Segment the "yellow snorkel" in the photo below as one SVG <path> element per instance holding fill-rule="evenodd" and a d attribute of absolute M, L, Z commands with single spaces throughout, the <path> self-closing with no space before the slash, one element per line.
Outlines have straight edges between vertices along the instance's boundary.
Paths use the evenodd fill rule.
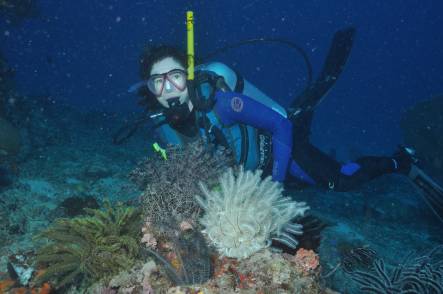
<path fill-rule="evenodd" d="M 196 96 L 194 74 L 195 59 L 194 50 L 194 18 L 193 11 L 187 11 L 186 16 L 187 41 L 187 86 L 189 98 L 192 103 L 194 108 L 199 109 L 199 104 L 197 101 Z"/>
<path fill-rule="evenodd" d="M 194 18 L 193 11 L 187 11 L 186 16 L 187 42 L 187 84 L 188 94 L 194 108 L 198 111 L 207 111 L 211 109 L 213 105 L 214 101 L 211 99 L 207 99 L 203 100 L 198 98 L 196 92 L 196 86 L 197 88 L 200 80 L 198 76 L 195 82 L 195 63 L 194 40 Z"/>
<path fill-rule="evenodd" d="M 189 81 L 193 81 L 194 79 L 194 20 L 193 11 L 187 11 L 186 16 L 187 38 L 187 80 Z"/>
<path fill-rule="evenodd" d="M 192 11 L 187 11 L 186 16 L 187 38 L 187 85 L 189 96 L 192 102 L 195 96 L 194 85 L 194 19 Z M 155 152 L 159 154 L 165 160 L 167 160 L 166 150 L 160 147 L 160 146 L 156 141 L 152 146 Z"/>

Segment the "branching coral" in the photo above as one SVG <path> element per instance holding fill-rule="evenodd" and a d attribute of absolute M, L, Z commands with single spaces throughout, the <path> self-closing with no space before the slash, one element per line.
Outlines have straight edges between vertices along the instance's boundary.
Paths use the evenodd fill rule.
<path fill-rule="evenodd" d="M 175 284 L 203 283 L 210 278 L 211 269 L 209 249 L 200 232 L 194 228 L 200 209 L 195 197 L 200 191 L 198 182 L 203 181 L 209 186 L 213 187 L 221 173 L 234 162 L 232 156 L 225 150 L 214 150 L 213 146 L 204 144 L 201 140 L 182 146 L 169 146 L 166 150 L 166 159 L 160 156 L 151 157 L 139 165 L 130 176 L 144 191 L 142 196 L 145 218 L 145 225 L 143 229 L 144 236 L 141 241 L 149 246 L 144 250 L 156 257 L 164 267 Z M 161 244 L 168 244 L 169 252 L 162 251 Z"/>
<path fill-rule="evenodd" d="M 204 197 L 195 197 L 205 212 L 200 221 L 205 228 L 205 232 L 221 254 L 229 257 L 244 258 L 269 245 L 269 240 L 272 234 L 278 235 L 282 232 L 283 226 L 296 217 L 304 215 L 305 211 L 310 208 L 303 202 L 296 202 L 282 195 L 283 187 L 278 183 L 272 181 L 270 176 L 263 180 L 261 178 L 262 171 L 245 171 L 240 167 L 236 175 L 232 169 L 223 174 L 219 180 L 220 188 L 211 190 L 202 182 L 201 187 Z"/>
<path fill-rule="evenodd" d="M 71 219 L 60 219 L 48 229 L 38 235 L 36 239 L 46 239 L 51 241 L 39 249 L 35 260 L 46 268 L 43 274 L 38 277 L 37 284 L 50 280 L 58 288 L 70 283 L 79 278 L 93 281 L 110 276 L 123 269 L 129 268 L 134 262 L 139 253 L 139 233 L 141 222 L 141 216 L 140 211 L 134 208 L 120 205 L 114 208 L 109 203 L 105 203 L 105 210 L 87 209 L 89 216 L 78 217 Z"/>
<path fill-rule="evenodd" d="M 144 251 L 154 257 L 164 268 L 169 277 L 174 284 L 179 285 L 200 284 L 205 282 L 210 279 L 212 270 L 209 249 L 203 236 L 198 230 L 191 229 L 180 232 L 178 237 L 173 239 L 173 247 L 169 254 L 161 254 L 160 252 L 148 247 L 143 249 Z"/>
<path fill-rule="evenodd" d="M 142 163 L 132 172 L 131 177 L 144 191 L 142 196 L 145 215 L 156 229 L 165 233 L 169 232 L 171 227 L 176 228 L 182 221 L 194 219 L 200 209 L 194 197 L 194 196 L 200 193 L 199 184 L 200 181 L 205 182 L 209 187 L 213 187 L 217 180 L 220 174 L 224 171 L 226 167 L 232 165 L 233 159 L 226 150 L 214 151 L 212 147 L 207 145 L 202 141 L 196 141 L 183 147 L 177 146 L 170 146 L 166 148 L 167 161 L 158 155 L 147 159 L 146 161 Z"/>

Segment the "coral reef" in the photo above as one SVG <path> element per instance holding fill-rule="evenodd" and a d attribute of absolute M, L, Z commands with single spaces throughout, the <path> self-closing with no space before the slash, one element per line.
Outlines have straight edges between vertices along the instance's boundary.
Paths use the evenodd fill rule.
<path fill-rule="evenodd" d="M 101 282 L 91 286 L 81 293 L 114 293 L 118 294 L 129 293 L 203 293 L 207 294 L 218 293 L 304 293 L 309 294 L 334 293 L 320 285 L 319 278 L 321 269 L 318 263 L 318 256 L 311 251 L 305 251 L 295 256 L 270 252 L 272 251 L 264 249 L 245 259 L 240 260 L 224 257 L 214 256 L 213 262 L 215 267 L 211 279 L 203 283 L 193 283 L 177 286 L 170 282 L 162 268 L 152 260 L 145 263 L 138 263 L 128 270 L 121 272 L 113 277 L 110 282 L 105 283 Z M 82 292 L 77 287 L 66 293 L 77 293 Z"/>
<path fill-rule="evenodd" d="M 154 292 L 152 285 L 156 285 L 156 288 L 160 288 L 162 284 L 168 285 L 168 281 L 158 275 L 158 268 L 154 261 L 150 260 L 145 263 L 138 262 L 130 269 L 122 271 L 113 277 L 109 282 L 105 283 L 102 281 L 95 283 L 89 287 L 87 289 L 84 293 L 99 293 L 103 294 L 107 293 L 111 294 L 124 293 L 128 294 L 131 293 L 140 293 L 153 294 Z M 66 293 L 76 293 L 83 292 L 78 287 L 73 287 Z M 154 276 L 158 279 L 151 284 L 150 278 L 154 278 Z"/>
<path fill-rule="evenodd" d="M 11 180 L 9 171 L 1 166 L 0 167 L 0 192 L 3 187 L 7 187 L 8 186 L 12 183 Z M 0 204 L 1 206 L 1 201 Z"/>
<path fill-rule="evenodd" d="M 412 258 L 411 254 L 406 257 L 406 260 L 398 265 L 390 272 L 386 268 L 383 259 L 375 259 L 371 268 L 367 271 L 361 271 L 359 270 L 350 272 L 352 279 L 359 284 L 360 290 L 366 293 L 443 293 L 443 244 L 431 250 L 427 255 Z"/>
<path fill-rule="evenodd" d="M 318 268 L 320 264 L 319 257 L 313 250 L 307 250 L 303 248 L 300 248 L 296 253 L 296 254 L 293 258 L 294 262 L 299 266 L 299 272 L 306 274 L 304 275 L 308 275 L 313 272 Z"/>
<path fill-rule="evenodd" d="M 85 208 L 95 209 L 99 208 L 99 205 L 97 201 L 94 197 L 71 196 L 63 200 L 58 206 L 57 212 L 59 209 L 61 213 L 68 217 L 72 217 L 80 215 L 85 214 Z"/>
<path fill-rule="evenodd" d="M 8 222 L 9 221 L 8 216 L 8 212 L 6 206 L 7 205 L 4 205 L 3 201 L 0 201 L 0 230 L 1 236 L 5 236 L 7 235 L 8 225 L 9 225 Z M 3 240 L 1 240 L 0 244 L 0 248 L 3 244 Z"/>
<path fill-rule="evenodd" d="M 14 155 L 18 153 L 20 149 L 21 143 L 20 135 L 18 129 L 16 128 L 9 122 L 5 119 L 0 117 L 0 156 L 9 155 Z"/>
<path fill-rule="evenodd" d="M 186 285 L 201 284 L 207 281 L 211 278 L 212 271 L 210 251 L 203 236 L 198 230 L 188 229 L 178 232 L 178 236 L 171 241 L 167 240 L 159 242 L 157 251 L 148 247 L 144 249 L 146 253 L 154 257 L 158 263 L 162 265 L 167 275 L 174 285 Z"/>
<path fill-rule="evenodd" d="M 199 210 L 199 206 L 195 200 L 194 196 L 200 193 L 199 184 L 200 181 L 205 182 L 209 187 L 213 187 L 218 177 L 224 170 L 228 166 L 232 165 L 233 159 L 226 150 L 222 150 L 214 151 L 212 147 L 199 140 L 182 147 L 178 146 L 168 146 L 166 149 L 167 158 L 166 160 L 158 154 L 156 154 L 138 165 L 138 166 L 131 174 L 131 179 L 139 185 L 144 191 L 142 197 L 144 212 L 145 216 L 149 218 L 151 223 L 160 232 L 168 233 L 170 231 L 174 231 L 182 221 L 195 219 Z"/>
<path fill-rule="evenodd" d="M 306 293 L 324 293 L 318 282 L 320 267 L 313 264 L 309 269 L 305 270 L 305 260 L 297 258 L 296 256 L 273 253 L 266 249 L 260 251 L 248 258 L 240 260 L 233 259 L 225 257 L 217 260 L 214 278 L 200 288 L 205 293 Z M 318 256 L 310 250 L 312 260 L 318 260 Z"/>
<path fill-rule="evenodd" d="M 205 227 L 204 232 L 212 243 L 222 255 L 229 257 L 245 258 L 270 245 L 271 235 L 275 234 L 278 238 L 286 224 L 297 217 L 301 217 L 309 207 L 303 202 L 296 202 L 282 195 L 283 188 L 281 184 L 273 181 L 270 176 L 263 180 L 261 179 L 262 171 L 244 171 L 241 166 L 235 175 L 231 168 L 220 177 L 220 188 L 210 190 L 204 183 L 200 184 L 204 197 L 199 196 L 195 197 L 205 212 L 199 222 Z"/>
<path fill-rule="evenodd" d="M 6 110 L 6 108 L 7 98 L 11 91 L 15 88 L 14 81 L 14 70 L 10 67 L 0 51 L 0 117 L 5 116 Z"/>
<path fill-rule="evenodd" d="M 105 202 L 105 210 L 87 209 L 89 216 L 78 217 L 71 219 L 60 219 L 48 229 L 38 234 L 37 239 L 45 239 L 50 241 L 38 249 L 35 261 L 44 268 L 44 272 L 36 279 L 37 283 L 50 281 L 57 289 L 81 278 L 88 283 L 114 275 L 120 271 L 131 267 L 139 255 L 139 229 L 141 224 L 140 211 L 134 208 L 124 206 L 120 204 L 113 208 L 109 202 Z"/>
<path fill-rule="evenodd" d="M 28 210 L 22 210 L 25 204 L 23 200 L 19 198 L 13 197 L 0 197 L 0 234 L 3 238 L 0 238 L 0 247 L 3 251 L 3 246 L 5 246 L 13 242 L 13 241 L 24 233 L 28 224 L 27 215 L 32 213 Z"/>
<path fill-rule="evenodd" d="M 0 51 L 0 156 L 5 155 L 9 155 L 18 153 L 20 146 L 20 136 L 18 131 L 6 118 L 6 108 L 7 98 L 10 94 L 13 88 L 15 87 L 13 78 L 14 72 L 8 65 Z M 0 4 L 0 8 L 8 4 L 8 3 L 3 0 Z"/>
<path fill-rule="evenodd" d="M 200 192 L 199 182 L 203 181 L 213 188 L 218 177 L 227 167 L 232 165 L 234 161 L 230 153 L 224 149 L 214 149 L 212 145 L 207 145 L 203 140 L 198 140 L 183 146 L 168 146 L 161 155 L 157 153 L 140 164 L 131 174 L 131 178 L 144 190 L 142 197 L 145 219 L 142 242 L 148 246 L 143 250 L 163 265 L 171 280 L 177 285 L 202 283 L 209 279 L 211 271 L 210 251 L 204 238 L 196 227 L 197 220 L 200 210 L 199 206 L 194 196 Z"/>
<path fill-rule="evenodd" d="M 443 136 L 440 135 L 443 133 L 443 118 L 441 111 L 443 108 L 443 95 L 439 95 L 419 103 L 407 111 L 402 118 L 401 125 L 404 137 L 405 144 L 416 149 L 418 158 L 426 165 L 427 170 L 432 171 L 434 176 L 443 180 Z"/>

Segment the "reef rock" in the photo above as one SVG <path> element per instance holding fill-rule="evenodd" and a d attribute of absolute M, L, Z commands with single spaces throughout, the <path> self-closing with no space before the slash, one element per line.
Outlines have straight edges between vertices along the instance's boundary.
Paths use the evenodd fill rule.
<path fill-rule="evenodd" d="M 443 175 L 443 94 L 417 104 L 406 112 L 401 121 L 401 127 L 403 132 L 405 144 L 414 148 L 417 152 L 418 158 L 436 175 Z"/>
<path fill-rule="evenodd" d="M 0 117 L 0 155 L 12 155 L 17 154 L 20 149 L 21 142 L 20 137 L 19 131 L 10 123 L 5 119 Z"/>

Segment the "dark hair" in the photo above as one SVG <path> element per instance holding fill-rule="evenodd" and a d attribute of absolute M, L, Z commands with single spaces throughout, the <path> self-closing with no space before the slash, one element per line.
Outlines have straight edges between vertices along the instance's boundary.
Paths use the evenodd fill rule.
<path fill-rule="evenodd" d="M 176 47 L 167 45 L 161 45 L 154 47 L 147 47 L 143 52 L 140 57 L 139 61 L 140 67 L 140 76 L 142 80 L 146 80 L 149 78 L 153 65 L 157 62 L 168 57 L 171 57 L 186 69 L 187 57 L 186 53 L 182 50 Z M 138 94 L 143 98 L 139 102 L 140 105 L 146 107 L 150 110 L 154 110 L 160 108 L 161 106 L 158 102 L 154 94 L 152 94 L 146 86 L 139 88 Z"/>

